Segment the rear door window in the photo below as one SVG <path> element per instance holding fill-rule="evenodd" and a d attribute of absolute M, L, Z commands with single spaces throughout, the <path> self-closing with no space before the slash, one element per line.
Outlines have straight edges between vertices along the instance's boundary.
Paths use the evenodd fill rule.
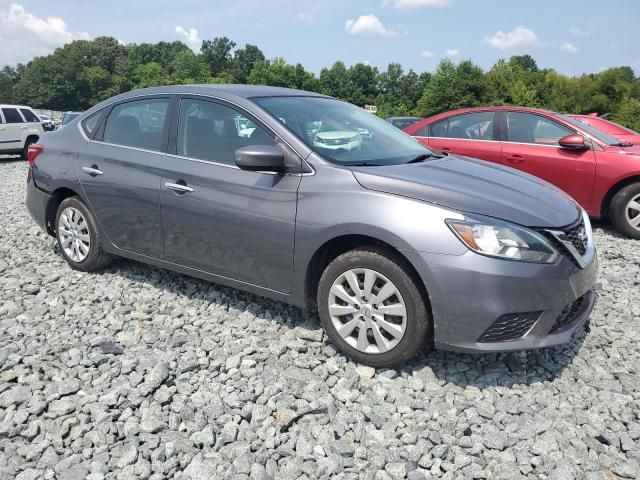
<path fill-rule="evenodd" d="M 36 123 L 40 123 L 41 121 L 31 110 L 27 109 L 20 109 L 20 111 L 27 122 Z"/>
<path fill-rule="evenodd" d="M 3 108 L 2 111 L 4 115 L 6 123 L 24 123 L 24 121 L 16 108 Z"/>
<path fill-rule="evenodd" d="M 168 98 L 161 99 L 147 99 L 128 102 L 117 105 L 112 109 L 106 121 L 103 138 L 103 142 L 127 146 L 156 151 L 162 151 L 163 135 L 169 102 Z"/>
<path fill-rule="evenodd" d="M 100 124 L 101 119 L 104 115 L 104 109 L 91 115 L 87 118 L 82 121 L 82 127 L 86 134 L 89 138 L 93 138 Z"/>

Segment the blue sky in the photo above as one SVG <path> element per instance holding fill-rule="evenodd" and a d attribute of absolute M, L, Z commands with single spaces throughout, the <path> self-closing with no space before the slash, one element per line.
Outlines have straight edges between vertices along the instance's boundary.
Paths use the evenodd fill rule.
<path fill-rule="evenodd" d="M 281 56 L 291 63 L 299 62 L 316 73 L 340 59 L 349 65 L 361 61 L 383 68 L 391 61 L 420 72 L 434 70 L 440 60 L 448 55 L 455 61 L 470 59 L 487 69 L 499 58 L 522 53 L 531 54 L 541 67 L 549 67 L 570 75 L 596 72 L 611 66 L 630 65 L 640 75 L 640 0 L 613 0 L 606 2 L 591 0 L 541 0 L 531 1 L 509 0 L 266 0 L 213 0 L 209 1 L 115 0 L 108 2 L 92 0 L 0 0 L 0 65 L 27 61 L 35 55 L 45 54 L 72 39 L 111 35 L 125 43 L 182 40 L 196 48 L 202 40 L 226 35 L 240 45 L 251 43 L 260 46 L 268 58 Z"/>

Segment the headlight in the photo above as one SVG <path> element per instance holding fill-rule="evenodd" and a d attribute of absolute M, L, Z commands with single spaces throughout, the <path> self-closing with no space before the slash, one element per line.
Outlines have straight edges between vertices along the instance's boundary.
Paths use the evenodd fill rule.
<path fill-rule="evenodd" d="M 445 221 L 459 239 L 471 250 L 480 254 L 505 259 L 536 263 L 554 263 L 560 254 L 557 249 L 542 235 L 535 231 L 506 222 L 491 218 L 476 216 L 472 217 L 466 216 L 465 220 L 457 220 L 449 219 Z"/>

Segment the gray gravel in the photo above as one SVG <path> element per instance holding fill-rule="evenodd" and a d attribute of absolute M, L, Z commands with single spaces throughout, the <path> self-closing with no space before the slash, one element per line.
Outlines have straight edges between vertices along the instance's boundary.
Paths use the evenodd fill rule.
<path fill-rule="evenodd" d="M 438 352 L 423 356 L 401 370 L 377 370 L 354 364 L 328 345 L 315 320 L 295 308 L 156 268 L 121 260 L 100 275 L 70 271 L 50 238 L 34 225 L 24 206 L 26 163 L 8 160 L 0 164 L 2 191 L 0 220 L 0 479 L 32 479 L 175 478 L 204 480 L 228 478 L 457 479 L 593 479 L 640 478 L 640 242 L 621 238 L 605 226 L 595 229 L 601 262 L 600 299 L 587 330 L 578 333 L 572 343 L 564 347 L 524 353 L 475 356 Z"/>

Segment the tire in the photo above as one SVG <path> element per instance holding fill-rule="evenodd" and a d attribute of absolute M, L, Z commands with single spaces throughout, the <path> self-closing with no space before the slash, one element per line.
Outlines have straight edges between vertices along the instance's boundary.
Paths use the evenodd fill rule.
<path fill-rule="evenodd" d="M 357 362 L 375 367 L 392 367 L 406 362 L 430 346 L 431 322 L 427 304 L 418 283 L 406 261 L 392 250 L 371 246 L 348 251 L 335 258 L 327 267 L 320 278 L 317 301 L 321 323 L 332 343 Z M 360 293 L 360 302 L 355 302 L 358 296 L 351 286 L 355 280 Z M 345 300 L 344 293 L 348 295 L 349 303 Z M 391 291 L 395 292 L 385 299 L 386 295 Z M 381 295 L 382 303 L 375 297 Z M 373 283 L 373 289 L 366 286 Z M 365 334 L 361 337 L 361 329 Z"/>
<path fill-rule="evenodd" d="M 59 248 L 63 256 L 72 269 L 87 272 L 99 270 L 107 266 L 112 261 L 112 256 L 105 252 L 102 248 L 95 220 L 92 214 L 80 199 L 76 196 L 67 198 L 60 203 L 56 216 L 56 236 Z"/>
<path fill-rule="evenodd" d="M 635 183 L 622 188 L 613 198 L 610 205 L 609 214 L 613 225 L 618 232 L 628 237 L 640 240 L 640 211 L 636 207 L 640 207 L 640 183 Z"/>
<path fill-rule="evenodd" d="M 30 145 L 34 144 L 37 140 L 33 137 L 29 137 L 25 142 L 24 148 L 23 149 L 21 153 L 21 159 L 26 160 L 28 159 L 28 149 Z"/>

